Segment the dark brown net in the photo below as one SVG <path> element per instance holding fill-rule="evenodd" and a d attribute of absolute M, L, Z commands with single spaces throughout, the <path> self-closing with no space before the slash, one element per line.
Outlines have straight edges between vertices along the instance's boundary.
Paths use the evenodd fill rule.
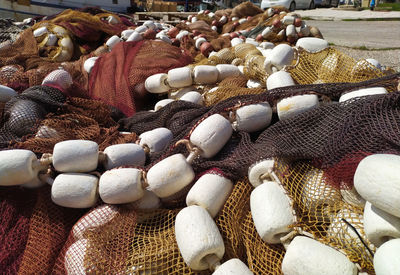
<path fill-rule="evenodd" d="M 0 134 L 0 140 L 1 148 L 7 147 L 11 141 L 19 141 L 24 136 L 35 133 L 37 127 L 37 123 L 45 117 L 47 113 L 54 112 L 63 105 L 65 101 L 65 97 L 60 90 L 51 87 L 43 86 L 33 86 L 17 96 L 13 98 L 5 104 L 4 111 L 1 123 Z"/>

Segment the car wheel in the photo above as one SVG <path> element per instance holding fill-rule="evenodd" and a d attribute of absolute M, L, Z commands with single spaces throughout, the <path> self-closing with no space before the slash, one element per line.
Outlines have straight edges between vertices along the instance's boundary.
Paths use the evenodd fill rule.
<path fill-rule="evenodd" d="M 315 4 L 313 0 L 310 2 L 309 9 L 315 9 Z"/>
<path fill-rule="evenodd" d="M 296 5 L 294 1 L 292 1 L 289 7 L 289 9 L 292 13 L 296 8 Z"/>
<path fill-rule="evenodd" d="M 336 2 L 333 6 L 333 7 L 337 8 L 339 4 L 339 0 L 336 0 Z"/>

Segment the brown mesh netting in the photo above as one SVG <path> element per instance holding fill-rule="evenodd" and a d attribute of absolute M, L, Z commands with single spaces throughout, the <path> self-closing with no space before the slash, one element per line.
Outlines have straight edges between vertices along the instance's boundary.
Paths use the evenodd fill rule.
<path fill-rule="evenodd" d="M 103 55 L 93 69 L 90 77 L 81 69 L 86 56 L 62 66 L 73 75 L 76 87 L 64 93 L 52 87 L 37 86 L 26 89 L 34 84 L 40 84 L 45 75 L 60 64 L 46 63 L 39 59 L 35 41 L 30 30 L 21 34 L 22 39 L 12 46 L 14 53 L 10 55 L 0 51 L 0 82 L 25 92 L 6 104 L 1 123 L 1 149 L 20 148 L 32 150 L 37 154 L 50 153 L 57 142 L 69 139 L 88 139 L 97 142 L 101 150 L 112 144 L 135 142 L 139 134 L 161 126 L 170 129 L 174 137 L 165 151 L 147 157 L 145 171 L 166 157 L 175 153 L 189 154 L 183 145 L 175 145 L 178 140 L 189 137 L 194 127 L 211 114 L 220 113 L 225 115 L 241 106 L 267 101 L 273 107 L 279 99 L 302 94 L 317 94 L 322 104 L 317 108 L 281 121 L 274 113 L 271 127 L 256 133 L 235 132 L 219 154 L 210 159 L 199 158 L 193 162 L 196 178 L 209 169 L 217 170 L 234 182 L 234 189 L 215 220 L 224 240 L 226 251 L 222 262 L 238 257 L 256 274 L 281 274 L 281 265 L 285 252 L 283 245 L 271 245 L 264 242 L 256 231 L 250 210 L 249 199 L 253 188 L 246 178 L 249 166 L 265 158 L 276 158 L 275 172 L 290 198 L 296 213 L 296 222 L 291 228 L 299 234 L 306 234 L 344 253 L 364 271 L 373 274 L 372 255 L 374 248 L 365 237 L 362 221 L 363 207 L 352 192 L 354 171 L 362 158 L 373 153 L 399 153 L 400 94 L 398 90 L 400 74 L 389 75 L 390 71 L 382 72 L 363 61 L 358 62 L 333 49 L 327 49 L 314 55 L 300 50 L 296 65 L 286 68 L 298 84 L 308 84 L 269 90 L 245 87 L 249 78 L 264 83 L 267 75 L 263 68 L 264 58 L 255 46 L 242 44 L 230 49 L 226 37 L 211 41 L 215 49 L 224 48 L 211 58 L 197 57 L 196 64 L 230 64 L 236 59 L 244 68 L 244 75 L 223 80 L 212 93 L 207 85 L 203 90 L 206 107 L 183 101 L 176 101 L 155 112 L 140 111 L 153 104 L 155 98 L 147 98 L 143 82 L 150 75 L 192 63 L 190 55 L 181 49 L 159 41 L 147 41 L 118 44 L 111 53 Z M 185 204 L 185 198 L 191 183 L 171 201 L 163 200 L 161 209 L 151 211 L 137 210 L 135 204 L 112 206 L 100 204 L 89 210 L 77 210 L 60 207 L 52 202 L 48 185 L 35 191 L 12 187 L 0 188 L 0 271 L 9 274 L 157 274 L 211 274 L 210 270 L 199 273 L 192 270 L 184 263 L 175 240 L 174 225 L 176 215 Z M 110 14 L 96 14 L 96 19 L 69 11 L 46 21 L 52 23 L 68 22 L 65 26 L 77 37 L 88 35 L 88 41 L 76 40 L 82 45 L 95 37 L 103 38 L 120 31 L 119 25 L 112 29 L 103 19 Z M 266 14 L 248 3 L 226 13 L 232 16 L 253 16 L 242 28 L 252 27 L 265 22 Z M 384 87 L 391 93 L 337 102 L 341 94 L 365 87 Z M 88 86 L 91 97 L 107 102 L 64 96 L 77 93 L 83 96 Z M 180 47 L 193 49 L 193 39 L 185 37 Z M 206 26 L 200 21 L 187 27 L 208 32 Z M 116 107 L 132 117 L 119 119 L 123 115 L 106 104 Z M 86 19 L 90 28 L 81 30 L 80 24 L 86 25 Z M 132 132 L 123 135 L 120 131 Z"/>
<path fill-rule="evenodd" d="M 294 80 L 299 84 L 324 83 L 349 82 L 359 82 L 383 76 L 385 74 L 373 66 L 365 60 L 357 61 L 350 57 L 333 48 L 328 48 L 316 54 L 310 53 L 304 50 L 299 50 L 299 58 L 295 67 L 288 70 L 291 74 Z"/>
<path fill-rule="evenodd" d="M 139 42 L 130 42 L 117 44 L 111 53 L 101 56 L 97 61 L 91 72 L 89 83 L 89 93 L 91 98 L 100 99 L 104 102 L 117 108 L 127 115 L 131 115 L 145 106 L 145 104 L 150 104 L 154 101 L 149 99 L 149 95 L 145 89 L 144 84 L 147 77 L 154 74 L 164 72 L 177 67 L 182 67 L 192 62 L 191 57 L 180 49 L 161 41 L 141 41 Z"/>
<path fill-rule="evenodd" d="M 216 166 L 232 179 L 244 179 L 250 164 L 267 157 L 279 156 L 276 172 L 294 204 L 298 220 L 293 228 L 297 231 L 310 233 L 318 240 L 345 252 L 348 257 L 367 271 L 372 272 L 371 256 L 359 238 L 354 236 L 347 223 L 336 217 L 341 216 L 363 236 L 360 215 L 362 207 L 349 203 L 342 198 L 340 191 L 350 189 L 351 179 L 344 187 L 325 175 L 324 170 L 348 159 L 351 154 L 385 152 L 398 152 L 399 139 L 397 128 L 400 118 L 397 108 L 400 99 L 397 91 L 389 94 L 356 99 L 342 103 L 333 102 L 286 120 L 276 122 L 260 134 L 237 133 L 216 157 L 209 159 L 198 159 L 192 164 L 197 174 Z M 65 235 L 73 219 L 74 215 L 67 215 L 59 221 L 64 225 L 57 229 L 58 235 L 49 234 L 45 226 L 41 230 L 29 231 L 22 266 L 37 270 L 53 270 L 55 274 L 83 268 L 90 273 L 105 273 L 114 269 L 123 273 L 140 271 L 170 274 L 191 273 L 190 269 L 185 265 L 179 253 L 174 237 L 174 219 L 178 211 L 175 204 L 171 210 L 165 208 L 150 212 L 136 211 L 121 206 L 112 221 L 83 233 L 84 241 Z M 174 139 L 171 144 L 189 134 L 193 126 L 210 114 L 225 112 L 236 105 L 265 101 L 272 103 L 282 97 L 312 92 L 336 100 L 343 92 L 362 87 L 382 86 L 391 91 L 396 91 L 400 74 L 359 83 L 345 83 L 309 85 L 282 88 L 256 95 L 243 95 L 227 99 L 211 107 L 203 107 L 187 102 L 174 102 L 156 112 L 138 112 L 135 116 L 120 121 L 120 129 L 139 133 L 162 126 L 167 127 L 173 131 Z M 265 244 L 256 233 L 251 217 L 248 200 L 252 188 L 245 179 L 238 182 L 216 221 L 224 238 L 226 249 L 225 259 L 237 257 L 244 261 L 256 274 L 280 274 L 280 266 L 284 253 L 283 246 Z M 55 220 L 40 209 L 45 205 L 49 209 L 54 206 L 49 199 L 49 194 L 43 193 L 46 198 L 38 199 L 30 224 L 36 219 L 46 223 Z M 36 266 L 29 260 L 36 248 L 38 238 L 49 244 L 43 255 L 56 255 Z M 69 103 L 69 114 L 79 113 L 76 109 L 87 112 L 86 117 L 95 116 L 98 108 L 93 106 L 91 115 L 89 106 L 95 102 L 88 99 L 85 106 L 84 102 Z M 171 147 L 166 153 L 151 159 L 151 163 L 147 168 L 154 164 L 158 159 L 177 152 L 187 153 L 183 146 Z M 48 125 L 52 125 L 51 121 L 63 120 L 62 114 L 47 117 Z M 104 117 L 99 114 L 96 119 L 108 125 Z M 31 142 L 40 143 L 41 139 L 33 138 Z M 20 148 L 25 148 L 24 143 L 20 143 Z"/>

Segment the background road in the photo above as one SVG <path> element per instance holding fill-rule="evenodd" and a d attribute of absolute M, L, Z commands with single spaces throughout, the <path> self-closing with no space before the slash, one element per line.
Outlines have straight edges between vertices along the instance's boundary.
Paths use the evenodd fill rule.
<path fill-rule="evenodd" d="M 306 23 L 311 26 L 315 26 L 319 28 L 325 39 L 329 42 L 334 44 L 334 47 L 357 60 L 369 58 L 373 58 L 377 60 L 383 65 L 391 67 L 400 73 L 400 21 L 332 21 L 310 20 L 306 20 Z M 366 47 L 366 49 L 359 49 L 359 47 Z"/>

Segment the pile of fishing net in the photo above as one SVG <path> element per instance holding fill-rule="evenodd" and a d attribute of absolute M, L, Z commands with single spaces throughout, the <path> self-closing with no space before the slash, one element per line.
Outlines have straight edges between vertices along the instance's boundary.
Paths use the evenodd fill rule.
<path fill-rule="evenodd" d="M 146 209 L 135 202 L 123 204 L 107 204 L 99 200 L 91 209 L 76 209 L 59 206 L 53 202 L 49 184 L 34 188 L 16 186 L 0 186 L 0 270 L 6 274 L 212 274 L 211 270 L 195 271 L 184 261 L 175 237 L 175 222 L 177 214 L 186 206 L 186 197 L 193 184 L 204 174 L 216 174 L 231 180 L 234 187 L 214 219 L 223 240 L 225 251 L 221 263 L 233 258 L 240 259 L 255 274 L 282 274 L 282 262 L 286 253 L 284 243 L 267 243 L 258 234 L 250 208 L 250 195 L 255 188 L 248 178 L 249 168 L 265 160 L 273 160 L 273 172 L 290 201 L 295 213 L 295 222 L 290 225 L 291 236 L 304 235 L 343 253 L 361 271 L 374 274 L 373 257 L 377 247 L 366 237 L 363 222 L 364 203 L 354 189 L 354 174 L 361 160 L 373 154 L 400 154 L 398 126 L 400 122 L 399 101 L 400 75 L 389 68 L 379 69 L 366 60 L 357 61 L 332 48 L 311 52 L 298 47 L 293 61 L 281 70 L 292 76 L 295 85 L 266 89 L 266 81 L 273 73 L 267 72 L 262 50 L 250 43 L 241 43 L 232 47 L 231 40 L 218 48 L 213 39 L 227 40 L 220 33 L 231 24 L 219 25 L 217 31 L 209 29 L 212 24 L 203 14 L 198 15 L 197 26 L 214 46 L 215 53 L 206 56 L 193 47 L 193 37 L 189 36 L 176 43 L 141 34 L 142 40 L 107 44 L 110 38 L 132 28 L 131 23 L 112 13 L 67 11 L 34 25 L 21 33 L 18 39 L 6 49 L 0 49 L 0 84 L 12 88 L 19 93 L 1 106 L 0 150 L 29 149 L 39 157 L 52 152 L 57 143 L 68 140 L 88 140 L 96 142 L 102 151 L 110 145 L 139 142 L 141 134 L 162 127 L 167 128 L 173 136 L 163 151 L 149 155 L 141 169 L 147 172 L 154 166 L 174 154 L 188 155 L 189 151 L 182 140 L 188 140 L 201 122 L 216 114 L 226 117 L 243 106 L 268 103 L 274 112 L 268 128 L 249 133 L 237 129 L 218 154 L 209 158 L 200 157 L 193 160 L 194 180 L 172 197 L 157 199 L 157 207 Z M 192 70 L 201 65 L 215 66 L 219 64 L 235 64 L 242 67 L 241 73 L 213 84 L 193 84 L 189 90 L 201 93 L 204 105 L 177 99 L 182 88 L 172 88 L 167 95 L 147 93 L 145 84 L 147 77 L 187 66 Z M 34 34 L 35 30 L 45 27 L 51 30 L 60 25 L 74 44 L 70 60 L 60 62 L 53 58 L 62 47 L 40 46 L 51 33 L 47 31 L 39 40 Z M 277 114 L 277 103 L 284 99 L 301 95 L 317 95 L 319 106 L 281 120 Z M 247 21 L 255 34 L 260 32 L 259 24 L 272 25 L 262 16 L 269 16 L 249 4 L 244 4 L 235 9 L 215 12 L 217 19 L 253 16 Z M 354 98 L 339 102 L 341 96 L 355 90 L 383 87 L 388 93 Z M 62 67 L 72 78 L 66 87 L 49 78 L 47 74 Z M 159 110 L 152 110 L 156 102 L 168 99 L 172 100 Z M 85 62 L 93 57 L 98 57 L 89 71 L 84 68 Z M 183 23 L 177 27 L 181 31 L 192 26 Z M 99 167 L 92 174 L 98 176 L 105 171 Z M 50 174 L 55 177 L 59 172 L 50 166 Z M 97 37 L 86 36 L 86 31 Z"/>

